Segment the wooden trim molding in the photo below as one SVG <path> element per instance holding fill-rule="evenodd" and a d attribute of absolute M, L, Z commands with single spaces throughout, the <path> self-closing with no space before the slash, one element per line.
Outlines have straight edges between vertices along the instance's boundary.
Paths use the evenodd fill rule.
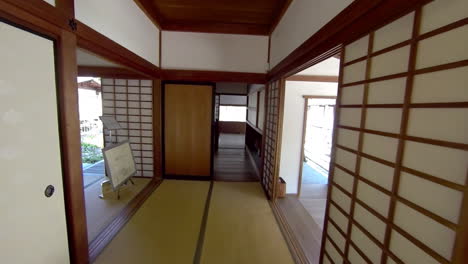
<path fill-rule="evenodd" d="M 355 40 L 373 30 L 380 27 L 393 20 L 406 14 L 420 6 L 432 0 L 416 0 L 412 1 L 402 0 L 356 0 L 341 12 L 334 18 L 297 48 L 284 59 L 272 68 L 268 76 L 269 81 L 293 74 L 303 69 L 305 65 L 311 66 L 310 61 L 332 49 L 344 43 L 349 43 Z"/>
<path fill-rule="evenodd" d="M 110 78 L 133 79 L 147 79 L 148 77 L 146 76 L 125 68 L 109 67 L 86 66 L 78 66 L 78 76 L 100 77 L 105 78 Z"/>
<path fill-rule="evenodd" d="M 338 81 L 338 76 L 329 76 L 309 75 L 294 75 L 287 78 L 285 79 L 288 81 L 294 81 L 313 82 L 330 82 L 337 83 Z"/>
<path fill-rule="evenodd" d="M 265 84 L 267 75 L 262 73 L 233 72 L 215 71 L 187 70 L 172 70 L 166 69 L 162 71 L 162 77 L 164 80 L 179 81 L 204 82 L 239 82 L 261 84 Z"/>

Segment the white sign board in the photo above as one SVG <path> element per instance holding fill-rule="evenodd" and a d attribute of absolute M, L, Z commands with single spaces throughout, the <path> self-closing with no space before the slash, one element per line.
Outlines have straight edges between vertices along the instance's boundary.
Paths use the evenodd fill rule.
<path fill-rule="evenodd" d="M 131 177 L 136 173 L 136 168 L 135 163 L 130 145 L 128 141 L 126 141 L 118 144 L 110 146 L 104 149 L 103 150 L 104 157 L 108 175 L 114 189 L 114 190 L 127 181 Z"/>
<path fill-rule="evenodd" d="M 102 121 L 105 128 L 110 130 L 114 130 L 121 129 L 121 127 L 117 120 L 112 116 L 100 116 L 101 121 Z"/>

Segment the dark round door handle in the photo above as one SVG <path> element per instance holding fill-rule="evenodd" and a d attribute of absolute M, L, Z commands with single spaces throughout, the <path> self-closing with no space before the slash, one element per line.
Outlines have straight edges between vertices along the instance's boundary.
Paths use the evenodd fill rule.
<path fill-rule="evenodd" d="M 45 190 L 44 193 L 46 197 L 50 197 L 54 194 L 55 188 L 53 185 L 48 185 Z"/>

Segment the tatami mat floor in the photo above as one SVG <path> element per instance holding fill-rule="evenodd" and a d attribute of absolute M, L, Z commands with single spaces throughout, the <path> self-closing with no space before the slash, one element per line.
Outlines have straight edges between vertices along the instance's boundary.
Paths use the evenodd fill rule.
<path fill-rule="evenodd" d="M 211 186 L 211 182 L 165 180 L 160 185 L 119 233 L 103 251 L 95 263 L 101 264 L 154 263 L 168 264 L 187 263 L 198 263 L 209 264 L 213 263 L 260 264 L 292 264 L 293 260 L 270 207 L 258 182 L 214 182 Z"/>

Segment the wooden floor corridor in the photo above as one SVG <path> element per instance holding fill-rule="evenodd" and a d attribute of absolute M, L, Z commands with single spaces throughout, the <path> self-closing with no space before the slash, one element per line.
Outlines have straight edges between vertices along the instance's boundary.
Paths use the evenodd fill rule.
<path fill-rule="evenodd" d="M 260 181 L 255 171 L 247 153 L 244 148 L 239 149 L 227 148 L 220 148 L 214 156 L 214 181 L 226 181 L 241 182 Z"/>
<path fill-rule="evenodd" d="M 101 264 L 126 264 L 130 263 L 147 264 L 153 263 L 170 264 L 187 264 L 192 263 L 215 264 L 221 263 L 228 264 L 246 263 L 265 264 L 294 264 L 293 260 L 270 206 L 259 183 L 255 182 L 212 182 L 196 181 L 164 180 L 137 212 L 104 250 L 94 263 Z"/>

